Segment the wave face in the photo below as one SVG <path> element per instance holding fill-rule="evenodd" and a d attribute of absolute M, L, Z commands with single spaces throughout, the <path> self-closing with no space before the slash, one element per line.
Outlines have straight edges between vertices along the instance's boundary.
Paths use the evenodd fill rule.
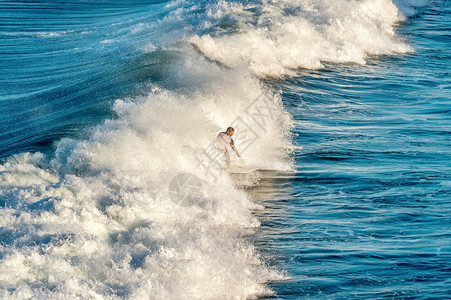
<path fill-rule="evenodd" d="M 31 4 L 8 2 L 7 21 L 1 29 L 1 47 L 9 50 L 1 55 L 5 72 L 1 93 L 3 119 L 2 150 L 3 162 L 0 166 L 0 286 L 2 298 L 36 298 L 177 299 L 241 299 L 271 294 L 266 282 L 285 279 L 284 273 L 270 268 L 248 238 L 260 225 L 253 211 L 260 209 L 246 192 L 235 188 L 233 179 L 216 167 L 221 158 L 211 157 L 210 146 L 217 133 L 232 125 L 238 130 L 235 141 L 247 164 L 263 169 L 288 170 L 292 168 L 290 153 L 293 123 L 278 91 L 260 79 L 294 75 L 299 68 L 318 69 L 325 62 L 364 63 L 367 55 L 405 53 L 413 50 L 395 34 L 395 28 L 418 3 L 406 2 L 396 6 L 390 1 L 376 1 L 323 1 L 298 3 L 294 1 L 232 2 L 122 2 L 81 4 L 73 2 Z M 202 195 L 195 205 L 181 205 L 171 197 L 171 187 L 180 174 L 190 174 L 200 181 Z M 27 17 L 18 23 L 14 21 L 17 16 Z"/>

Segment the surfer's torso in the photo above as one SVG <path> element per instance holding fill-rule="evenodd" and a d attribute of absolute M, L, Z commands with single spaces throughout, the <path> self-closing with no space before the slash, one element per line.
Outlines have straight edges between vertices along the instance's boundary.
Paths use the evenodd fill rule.
<path fill-rule="evenodd" d="M 226 132 L 220 132 L 217 137 L 217 141 L 222 145 L 219 146 L 225 146 L 230 145 L 230 146 L 234 145 L 234 142 L 230 135 Z"/>

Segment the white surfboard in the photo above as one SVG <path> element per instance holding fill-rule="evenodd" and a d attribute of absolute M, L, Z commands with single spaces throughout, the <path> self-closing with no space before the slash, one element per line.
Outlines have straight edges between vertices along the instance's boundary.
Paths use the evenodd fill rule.
<path fill-rule="evenodd" d="M 258 168 L 249 166 L 229 166 L 227 169 L 228 172 L 232 174 L 245 174 L 252 173 L 258 171 Z"/>
<path fill-rule="evenodd" d="M 299 151 L 303 150 L 303 147 L 301 146 L 291 145 L 291 146 L 275 147 L 274 149 L 280 150 L 284 150 Z"/>

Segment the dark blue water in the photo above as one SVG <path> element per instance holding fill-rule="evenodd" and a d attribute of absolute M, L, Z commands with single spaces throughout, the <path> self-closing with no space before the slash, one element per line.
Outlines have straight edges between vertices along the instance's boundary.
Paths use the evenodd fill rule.
<path fill-rule="evenodd" d="M 412 47 L 413 51 L 381 49 L 362 46 L 366 64 L 357 64 L 355 58 L 331 57 L 317 69 L 288 62 L 279 63 L 288 54 L 268 45 L 300 46 L 320 43 L 320 36 L 344 53 L 350 41 L 321 30 L 343 14 L 342 7 L 361 3 L 319 1 L 317 5 L 286 0 L 279 3 L 254 1 L 219 2 L 211 1 L 0 1 L 0 230 L 0 298 L 34 298 L 167 299 L 242 299 L 260 297 L 266 299 L 451 299 L 451 150 L 450 1 L 431 1 L 417 8 L 421 1 L 395 1 L 400 11 L 408 11 L 392 28 L 394 39 Z M 216 184 L 213 190 L 226 197 L 224 211 L 206 212 L 179 210 L 154 195 L 166 197 L 171 171 L 187 172 L 184 152 L 170 152 L 179 141 L 208 140 L 206 132 L 235 119 L 234 108 L 263 92 L 281 95 L 281 101 L 292 120 L 292 143 L 303 147 L 292 152 L 293 172 L 263 170 L 258 184 L 244 190 L 265 209 L 251 207 L 241 189 Z M 239 48 L 227 39 L 231 47 L 216 57 L 198 45 L 191 47 L 190 36 L 211 34 L 213 40 L 248 33 L 254 29 L 272 42 L 263 44 L 258 35 L 250 33 Z M 384 30 L 384 10 L 390 1 L 365 2 L 355 11 L 366 13 L 356 28 Z M 290 69 L 290 76 L 266 76 L 258 64 L 279 56 L 267 70 Z M 312 23 L 298 34 L 293 16 L 304 17 Z M 332 52 L 325 43 L 304 53 L 308 59 L 317 51 Z M 241 52 L 254 38 L 253 50 Z M 212 114 L 213 122 L 205 123 L 202 116 Z M 281 20 L 293 26 L 278 27 Z M 167 91 L 160 97 L 155 88 Z M 223 98 L 229 102 L 220 109 Z"/>
<path fill-rule="evenodd" d="M 258 240 L 261 247 L 267 251 L 272 263 L 287 270 L 290 280 L 271 284 L 277 294 L 274 298 L 288 299 L 303 298 L 336 299 L 352 298 L 375 299 L 387 298 L 404 299 L 443 299 L 451 297 L 451 230 L 451 197 L 450 174 L 451 169 L 450 50 L 451 35 L 445 29 L 450 20 L 449 5 L 434 3 L 438 6 L 424 8 L 418 17 L 403 23 L 399 30 L 417 50 L 414 54 L 397 57 L 374 58 L 363 67 L 329 65 L 324 71 L 310 72 L 282 83 L 285 102 L 295 120 L 296 141 L 305 148 L 295 153 L 297 171 L 295 175 L 268 176 L 262 182 L 261 191 L 257 192 L 257 198 L 264 199 L 266 210 L 262 215 L 264 221 Z M 267 196 L 268 189 L 283 192 Z"/>

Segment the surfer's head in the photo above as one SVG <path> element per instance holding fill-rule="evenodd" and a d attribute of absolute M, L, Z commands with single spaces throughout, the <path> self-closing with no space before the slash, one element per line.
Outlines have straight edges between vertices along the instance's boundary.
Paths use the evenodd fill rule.
<path fill-rule="evenodd" d="M 226 131 L 231 137 L 233 135 L 235 130 L 234 129 L 233 127 L 228 127 Z"/>

